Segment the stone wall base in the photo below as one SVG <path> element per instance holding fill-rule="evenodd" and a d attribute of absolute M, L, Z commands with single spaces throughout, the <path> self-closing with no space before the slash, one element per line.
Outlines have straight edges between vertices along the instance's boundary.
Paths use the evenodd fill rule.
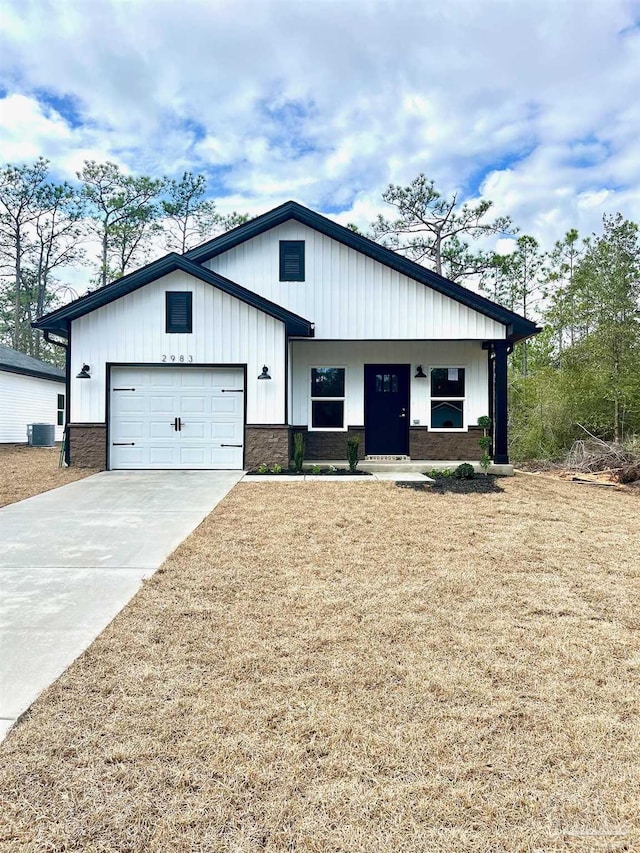
<path fill-rule="evenodd" d="M 69 464 L 76 467 L 88 467 L 102 470 L 106 469 L 106 423 L 85 423 L 77 424 L 71 423 L 67 425 L 69 448 Z"/>
<path fill-rule="evenodd" d="M 359 458 L 364 460 L 366 453 L 364 426 L 350 426 L 347 431 L 326 432 L 310 431 L 305 427 L 291 427 L 284 425 L 247 425 L 245 429 L 245 469 L 253 469 L 264 463 L 270 467 L 277 464 L 287 469 L 293 450 L 293 436 L 297 431 L 303 434 L 305 441 L 305 462 L 347 460 L 347 439 L 354 435 L 360 435 Z M 467 432 L 431 432 L 425 427 L 411 427 L 409 456 L 411 460 L 478 461 L 482 451 L 477 443 L 483 432 L 479 427 L 470 427 Z M 102 423 L 71 424 L 68 427 L 69 455 L 70 466 L 106 469 L 106 425 Z"/>
<path fill-rule="evenodd" d="M 347 440 L 357 434 L 360 438 L 359 459 L 365 459 L 365 431 L 363 426 L 349 426 L 347 431 L 326 432 L 320 431 L 309 431 L 307 427 L 301 426 L 291 427 L 292 434 L 302 433 L 305 441 L 305 461 L 312 461 L 343 460 L 347 462 Z"/>
<path fill-rule="evenodd" d="M 270 468 L 276 464 L 285 469 L 289 467 L 290 441 L 290 428 L 285 425 L 247 425 L 245 429 L 245 455 L 244 464 L 245 468 L 251 470 L 265 463 Z"/>
<path fill-rule="evenodd" d="M 478 442 L 483 433 L 481 428 L 472 425 L 467 432 L 431 432 L 425 427 L 410 427 L 410 456 L 412 460 L 475 461 L 480 459 L 482 452 Z"/>

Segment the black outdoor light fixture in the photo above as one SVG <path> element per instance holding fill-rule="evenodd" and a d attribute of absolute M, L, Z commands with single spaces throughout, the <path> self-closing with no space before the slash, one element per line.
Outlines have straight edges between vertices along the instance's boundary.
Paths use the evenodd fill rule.
<path fill-rule="evenodd" d="M 424 374 L 423 368 L 421 364 L 419 364 L 416 368 L 416 372 L 414 378 L 426 379 L 427 378 L 425 372 Z"/>
<path fill-rule="evenodd" d="M 267 365 L 263 365 L 262 372 L 258 377 L 259 380 L 269 380 L 272 378 L 271 377 L 269 373 L 269 369 Z"/>
<path fill-rule="evenodd" d="M 76 376 L 76 378 L 81 379 L 90 379 L 91 377 L 90 370 L 90 366 L 84 363 L 81 370 Z"/>

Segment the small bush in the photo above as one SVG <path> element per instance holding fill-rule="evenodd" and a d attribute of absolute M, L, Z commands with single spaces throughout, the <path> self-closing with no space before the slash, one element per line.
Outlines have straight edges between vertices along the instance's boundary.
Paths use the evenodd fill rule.
<path fill-rule="evenodd" d="M 454 473 L 454 477 L 461 479 L 468 479 L 466 480 L 474 479 L 475 473 L 473 466 L 468 463 L 462 463 L 455 469 Z"/>
<path fill-rule="evenodd" d="M 485 415 L 479 417 L 476 424 L 484 430 L 491 429 L 491 418 Z"/>
<path fill-rule="evenodd" d="M 304 458 L 305 446 L 304 437 L 302 433 L 299 432 L 294 434 L 293 445 L 294 445 L 293 454 L 293 464 L 294 470 L 298 473 L 302 471 L 304 463 Z"/>
<path fill-rule="evenodd" d="M 485 473 L 485 477 L 488 473 L 488 470 L 492 462 L 491 458 L 485 450 L 482 455 L 479 461 L 480 465 Z"/>
<path fill-rule="evenodd" d="M 268 467 L 265 463 L 261 463 L 258 467 L 258 473 L 263 474 L 267 474 L 269 470 Z"/>
<path fill-rule="evenodd" d="M 491 446 L 491 438 L 488 436 L 481 436 L 478 441 L 479 446 L 484 452 L 488 452 L 488 451 Z"/>
<path fill-rule="evenodd" d="M 315 475 L 319 475 L 321 471 L 320 465 L 314 464 L 311 469 L 311 473 Z"/>
<path fill-rule="evenodd" d="M 450 468 L 438 469 L 433 468 L 426 475 L 432 479 L 445 479 L 449 478 L 453 476 L 453 472 Z"/>
<path fill-rule="evenodd" d="M 355 472 L 359 461 L 359 451 L 360 439 L 359 435 L 355 435 L 347 439 L 347 458 L 350 472 Z"/>
<path fill-rule="evenodd" d="M 276 474 L 280 474 L 282 471 L 282 467 L 278 464 L 274 464 L 271 469 L 271 473 Z"/>

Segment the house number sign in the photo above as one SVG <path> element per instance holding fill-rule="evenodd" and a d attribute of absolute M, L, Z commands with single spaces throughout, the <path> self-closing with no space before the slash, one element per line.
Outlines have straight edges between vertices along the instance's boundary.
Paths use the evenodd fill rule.
<path fill-rule="evenodd" d="M 163 354 L 161 358 L 163 363 L 193 363 L 193 356 L 180 354 L 181 355 L 169 355 Z"/>

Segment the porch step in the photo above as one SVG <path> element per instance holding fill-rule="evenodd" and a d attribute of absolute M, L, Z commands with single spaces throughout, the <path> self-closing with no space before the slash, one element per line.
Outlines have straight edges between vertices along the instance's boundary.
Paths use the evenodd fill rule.
<path fill-rule="evenodd" d="M 365 455 L 365 462 L 410 462 L 410 457 L 406 455 Z"/>

